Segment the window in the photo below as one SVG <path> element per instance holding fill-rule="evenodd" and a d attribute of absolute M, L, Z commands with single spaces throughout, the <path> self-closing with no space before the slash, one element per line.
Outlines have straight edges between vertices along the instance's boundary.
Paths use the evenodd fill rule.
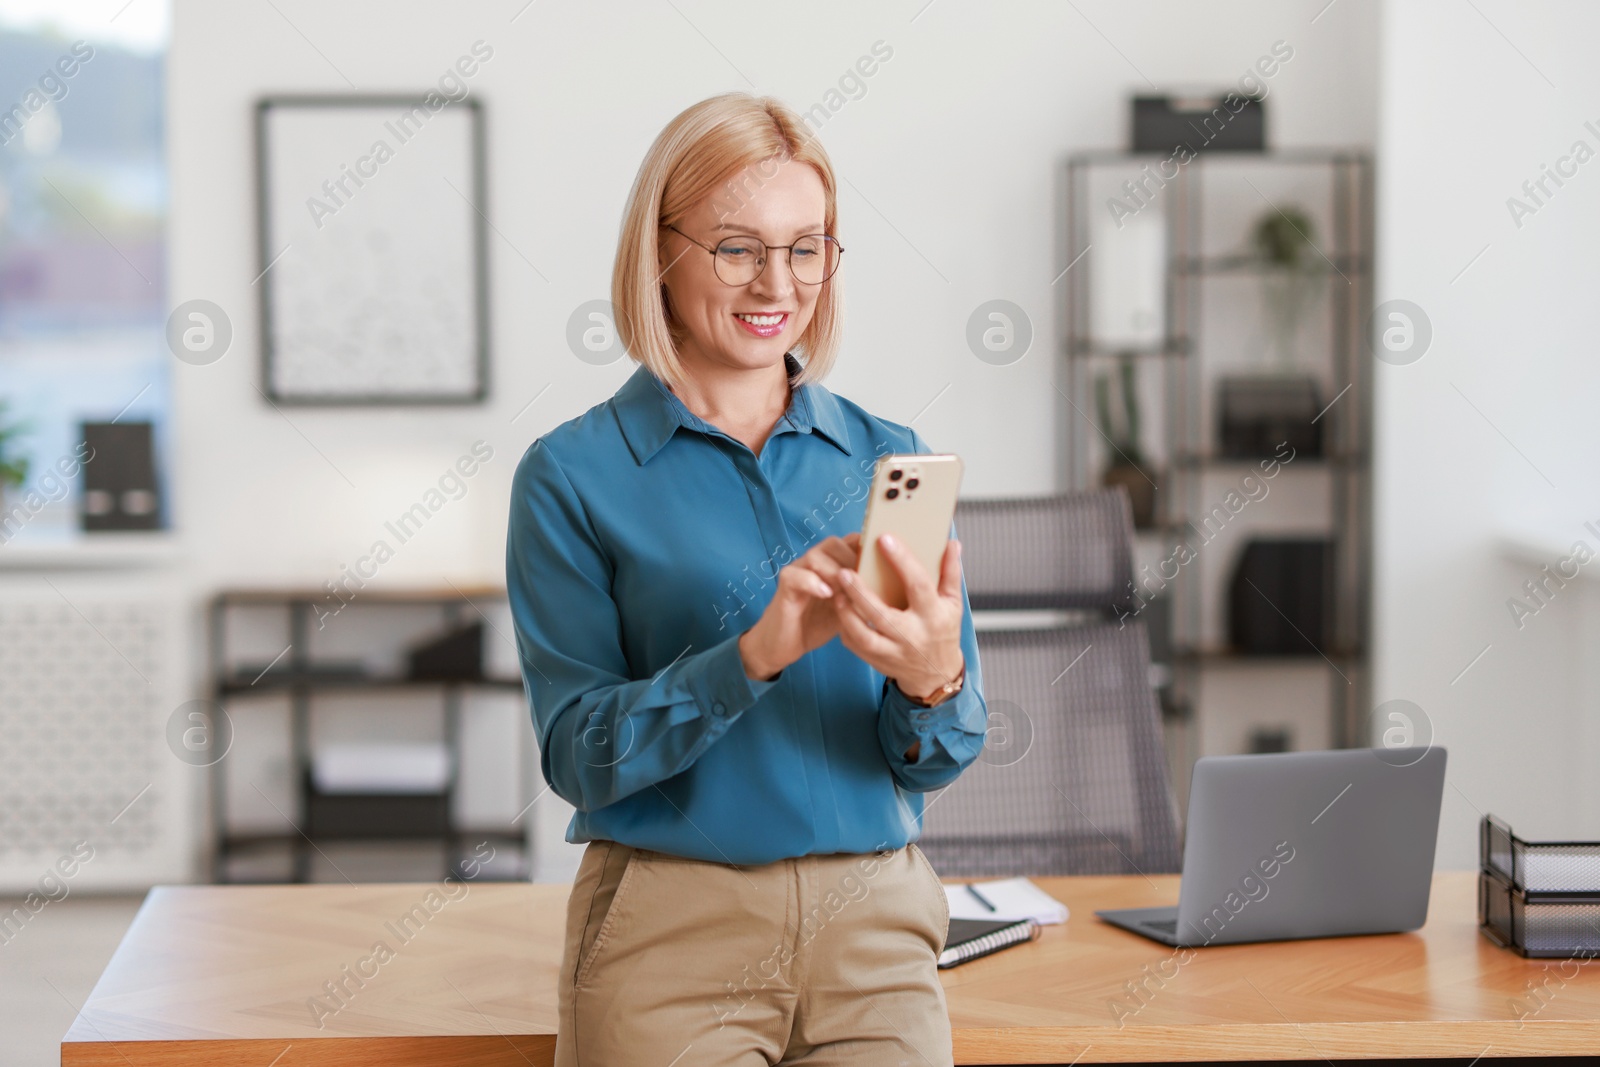
<path fill-rule="evenodd" d="M 78 534 L 83 474 L 63 476 L 64 460 L 79 452 L 83 422 L 150 423 L 155 436 L 158 487 L 168 404 L 169 353 L 165 346 L 167 181 L 163 107 L 167 12 L 165 0 L 53 3 L 48 0 L 0 0 L 0 400 L 7 408 L 0 422 L 22 425 L 6 449 L 28 459 L 29 476 L 22 486 L 0 486 L 0 542 L 70 539 Z"/>

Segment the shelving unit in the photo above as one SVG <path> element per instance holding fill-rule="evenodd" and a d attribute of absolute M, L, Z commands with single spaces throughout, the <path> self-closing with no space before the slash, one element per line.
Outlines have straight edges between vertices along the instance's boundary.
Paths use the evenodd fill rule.
<path fill-rule="evenodd" d="M 1131 359 L 1141 408 L 1159 415 L 1144 418 L 1146 471 L 1157 486 L 1154 523 L 1138 532 L 1139 563 L 1167 560 L 1180 543 L 1196 544 L 1195 516 L 1210 516 L 1224 490 L 1257 469 L 1257 459 L 1225 455 L 1219 449 L 1213 396 L 1221 374 L 1284 371 L 1315 377 L 1321 394 L 1322 452 L 1281 465 L 1261 502 L 1229 536 L 1324 536 L 1332 542 L 1334 586 L 1320 654 L 1255 656 L 1227 646 L 1225 578 L 1236 562 L 1238 546 L 1217 538 L 1171 578 L 1145 585 L 1160 587 L 1148 619 L 1154 647 L 1170 666 L 1163 692 L 1170 753 L 1181 796 L 1187 794 L 1188 769 L 1198 755 L 1217 754 L 1230 707 L 1206 706 L 1206 683 L 1229 671 L 1229 693 L 1260 693 L 1260 706 L 1270 706 L 1276 677 L 1320 668 L 1328 677 L 1321 738 L 1290 728 L 1291 747 L 1363 745 L 1368 694 L 1367 617 L 1370 583 L 1370 358 L 1363 348 L 1364 317 L 1372 302 L 1372 178 L 1369 158 L 1351 151 L 1300 150 L 1288 152 L 1202 154 L 1159 185 L 1147 179 L 1165 157 L 1115 152 L 1077 154 L 1066 163 L 1062 264 L 1078 263 L 1063 276 L 1066 481 L 1070 488 L 1097 487 L 1112 451 L 1094 413 L 1094 378 Z M 1131 344 L 1095 335 L 1096 242 L 1116 242 L 1119 230 L 1106 220 L 1112 196 L 1162 219 L 1160 325 Z M 1291 343 L 1298 362 L 1266 365 L 1256 325 L 1265 336 L 1266 267 L 1248 251 L 1249 228 L 1258 216 L 1294 206 L 1313 220 L 1314 265 L 1303 273 L 1315 297 Z M 1102 257 L 1125 251 L 1102 246 Z M 1142 195 L 1130 200 L 1128 180 Z"/>
<path fill-rule="evenodd" d="M 493 875 L 462 873 L 466 845 L 484 841 L 512 846 L 521 852 L 520 865 L 508 877 L 526 878 L 531 856 L 529 835 L 512 827 L 464 828 L 454 818 L 461 765 L 460 720 L 464 696 L 474 690 L 522 692 L 521 679 L 508 677 L 416 678 L 375 673 L 348 662 L 321 660 L 315 655 L 312 633 L 320 610 L 326 610 L 330 598 L 322 591 L 236 591 L 217 594 L 210 608 L 210 678 L 214 706 L 244 708 L 267 697 L 288 697 L 290 712 L 290 762 L 298 803 L 291 831 L 272 833 L 234 832 L 228 822 L 225 758 L 212 765 L 211 788 L 214 834 L 213 881 L 228 882 L 230 860 L 248 851 L 275 848 L 292 852 L 292 882 L 309 881 L 311 854 L 326 842 L 440 842 L 446 857 L 445 875 L 493 880 Z M 451 769 L 444 789 L 425 792 L 320 792 L 312 773 L 311 718 L 318 697 L 381 692 L 437 693 L 443 718 L 442 733 Z M 282 609 L 287 615 L 287 646 L 272 664 L 243 667 L 234 663 L 228 644 L 230 613 L 245 607 Z M 502 589 L 445 590 L 398 593 L 361 593 L 355 600 L 365 608 L 429 608 L 438 612 L 441 633 L 483 616 L 480 603 L 505 600 Z"/>

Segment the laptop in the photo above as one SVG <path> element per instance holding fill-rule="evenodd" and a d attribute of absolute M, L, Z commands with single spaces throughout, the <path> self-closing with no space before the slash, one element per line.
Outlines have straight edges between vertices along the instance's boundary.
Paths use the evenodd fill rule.
<path fill-rule="evenodd" d="M 1179 898 L 1177 906 L 1096 911 L 1102 920 L 1167 945 L 1180 947 L 1410 931 L 1424 925 L 1428 907 L 1446 762 L 1444 748 L 1356 749 L 1201 758 L 1194 766 Z"/>

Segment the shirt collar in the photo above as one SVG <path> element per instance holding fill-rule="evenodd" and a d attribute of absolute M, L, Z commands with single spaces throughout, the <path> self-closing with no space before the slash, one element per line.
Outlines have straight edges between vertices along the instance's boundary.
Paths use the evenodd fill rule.
<path fill-rule="evenodd" d="M 703 433 L 716 432 L 712 426 L 692 413 L 647 367 L 640 365 L 614 396 L 613 403 L 622 432 L 637 462 L 643 466 L 659 451 L 680 427 Z M 785 420 L 800 433 L 815 432 L 847 455 L 852 454 L 846 424 L 837 398 L 825 388 L 813 382 L 793 390 L 789 407 L 780 423 Z M 791 381 L 801 372 L 801 364 L 793 356 L 785 354 L 786 368 Z"/>

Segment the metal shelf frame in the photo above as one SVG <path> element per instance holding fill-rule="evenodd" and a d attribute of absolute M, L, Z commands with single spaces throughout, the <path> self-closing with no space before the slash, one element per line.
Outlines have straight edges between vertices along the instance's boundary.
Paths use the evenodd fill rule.
<path fill-rule="evenodd" d="M 1210 469 L 1251 462 L 1218 456 L 1201 413 L 1208 308 L 1206 286 L 1213 278 L 1248 277 L 1262 271 L 1247 255 L 1209 251 L 1205 239 L 1219 192 L 1207 190 L 1211 168 L 1313 167 L 1326 171 L 1327 202 L 1318 206 L 1332 225 L 1316 237 L 1328 318 L 1326 362 L 1338 389 L 1349 387 L 1324 413 L 1324 457 L 1305 457 L 1328 479 L 1335 582 L 1329 632 L 1329 731 L 1337 746 L 1360 746 L 1370 697 L 1368 624 L 1371 576 L 1371 358 L 1365 347 L 1366 320 L 1373 302 L 1373 172 L 1368 154 L 1344 149 L 1298 149 L 1289 151 L 1206 153 L 1182 166 L 1160 192 L 1166 223 L 1164 321 L 1161 339 L 1128 350 L 1096 338 L 1091 331 L 1092 263 L 1064 271 L 1060 312 L 1064 391 L 1064 489 L 1092 488 L 1099 483 L 1100 471 L 1092 468 L 1104 434 L 1094 422 L 1094 371 L 1123 356 L 1135 358 L 1139 376 L 1159 375 L 1165 455 L 1148 457 L 1158 484 L 1156 527 L 1146 533 L 1158 539 L 1164 553 L 1189 533 L 1184 517 L 1201 513 L 1201 477 Z M 1093 150 L 1070 156 L 1062 174 L 1064 228 L 1057 247 L 1063 266 L 1090 255 L 1092 212 L 1103 209 L 1094 192 L 1095 171 L 1102 168 L 1132 173 L 1161 156 Z M 1243 657 L 1227 648 L 1174 657 L 1169 694 L 1181 750 L 1170 753 L 1184 780 L 1195 755 L 1193 713 L 1202 674 L 1208 667 L 1242 662 L 1304 664 L 1308 658 Z M 1196 650 L 1205 609 L 1197 567 L 1186 567 L 1166 589 L 1171 598 L 1166 648 Z M 1272 201 L 1246 190 L 1266 210 Z"/>
<path fill-rule="evenodd" d="M 229 830 L 224 759 L 210 766 L 211 815 L 213 830 L 211 868 L 214 883 L 227 883 L 230 857 L 263 846 L 288 847 L 292 855 L 292 882 L 309 882 L 311 851 L 327 841 L 437 841 L 445 846 L 446 875 L 460 877 L 461 852 L 469 841 L 483 839 L 522 844 L 528 865 L 532 863 L 532 844 L 527 834 L 506 828 L 466 828 L 455 825 L 453 815 L 461 765 L 460 724 L 463 695 L 470 690 L 521 690 L 521 680 L 497 678 L 427 679 L 364 677 L 321 673 L 311 655 L 311 628 L 325 596 L 319 591 L 242 591 L 217 593 L 210 606 L 209 675 L 212 707 L 224 708 L 228 701 L 263 696 L 288 696 L 290 704 L 290 762 L 298 807 L 293 833 L 236 833 Z M 371 834 L 343 830 L 321 833 L 308 824 L 315 791 L 311 777 L 310 721 L 315 699 L 320 695 L 386 691 L 437 692 L 443 718 L 442 735 L 450 755 L 452 770 L 448 786 L 440 793 L 339 795 L 364 803 L 371 812 L 387 805 L 401 812 L 430 804 L 443 808 L 443 828 L 411 833 L 378 827 Z M 228 670 L 227 627 L 230 608 L 270 606 L 287 609 L 289 645 L 281 672 L 262 672 L 257 685 Z M 444 626 L 454 627 L 469 619 L 469 611 L 481 615 L 475 601 L 505 598 L 502 590 L 478 589 L 386 594 L 369 598 L 369 605 L 438 607 Z"/>

